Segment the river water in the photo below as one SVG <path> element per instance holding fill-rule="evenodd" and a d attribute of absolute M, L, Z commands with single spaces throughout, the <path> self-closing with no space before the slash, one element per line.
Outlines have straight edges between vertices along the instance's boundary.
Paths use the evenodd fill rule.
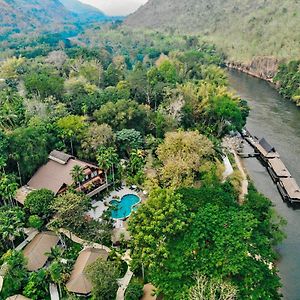
<path fill-rule="evenodd" d="M 280 154 L 283 161 L 296 181 L 300 184 L 300 109 L 288 100 L 283 99 L 269 83 L 237 71 L 229 71 L 228 74 L 231 87 L 243 98 L 247 100 L 251 110 L 247 125 L 248 130 L 254 135 L 260 138 L 265 137 L 270 144 L 273 145 Z M 258 190 L 271 199 L 275 206 L 276 211 L 289 222 L 285 229 L 287 237 L 278 248 L 281 257 L 278 265 L 283 286 L 282 289 L 283 299 L 292 300 L 300 300 L 300 210 L 294 210 L 288 207 L 283 201 L 265 168 L 254 158 L 245 159 L 245 165 L 250 177 L 254 182 Z"/>

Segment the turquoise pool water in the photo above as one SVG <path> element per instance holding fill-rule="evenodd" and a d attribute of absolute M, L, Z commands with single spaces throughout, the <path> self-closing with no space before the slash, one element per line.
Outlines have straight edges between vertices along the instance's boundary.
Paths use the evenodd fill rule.
<path fill-rule="evenodd" d="M 123 196 L 120 201 L 116 200 L 114 200 L 110 201 L 110 204 L 116 209 L 113 209 L 111 215 L 113 219 L 124 219 L 130 216 L 131 212 L 137 209 L 136 205 L 141 201 L 139 197 L 133 194 L 129 194 L 124 196 Z"/>

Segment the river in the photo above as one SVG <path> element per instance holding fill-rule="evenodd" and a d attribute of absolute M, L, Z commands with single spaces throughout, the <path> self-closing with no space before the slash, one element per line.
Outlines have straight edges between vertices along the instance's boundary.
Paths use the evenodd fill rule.
<path fill-rule="evenodd" d="M 265 137 L 269 143 L 273 145 L 280 154 L 283 161 L 296 181 L 300 184 L 300 109 L 290 102 L 282 98 L 278 93 L 269 83 L 237 71 L 229 71 L 228 74 L 231 87 L 243 98 L 247 100 L 251 110 L 247 123 L 247 127 L 252 134 L 258 137 Z M 254 158 L 245 159 L 245 165 L 249 175 L 254 182 L 258 190 L 271 199 L 275 206 L 276 211 L 289 222 L 285 229 L 287 238 L 277 247 L 281 257 L 278 265 L 283 286 L 281 291 L 284 296 L 283 299 L 290 300 L 300 300 L 300 210 L 294 210 L 288 207 L 282 200 L 275 186 L 269 176 L 265 168 Z"/>

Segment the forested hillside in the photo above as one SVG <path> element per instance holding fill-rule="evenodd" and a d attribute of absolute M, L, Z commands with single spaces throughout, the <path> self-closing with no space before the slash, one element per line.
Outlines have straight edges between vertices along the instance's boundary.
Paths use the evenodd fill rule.
<path fill-rule="evenodd" d="M 60 0 L 61 3 L 70 11 L 76 14 L 77 17 L 83 22 L 99 21 L 103 20 L 108 18 L 107 17 L 103 12 L 96 8 L 92 6 L 83 3 L 77 0 Z"/>
<path fill-rule="evenodd" d="M 27 0 L 0 0 L 0 40 L 5 39 L 5 37 L 12 33 L 29 32 L 32 34 L 34 32 L 39 32 L 45 30 L 54 32 L 58 30 L 62 30 L 67 23 L 75 22 L 75 18 L 71 12 L 67 10 L 59 0 L 45 0 L 41 1 Z"/>
<path fill-rule="evenodd" d="M 277 0 L 268 1 L 264 0 L 229 0 L 225 1 L 221 0 L 214 0 L 210 1 L 204 0 L 150 0 L 135 13 L 128 17 L 125 23 L 126 25 L 137 28 L 148 28 L 159 30 L 179 31 L 185 33 L 198 33 L 214 43 L 228 55 L 231 60 L 246 62 L 257 56 L 273 56 L 280 59 L 298 59 L 300 56 L 300 24 L 299 20 L 300 8 L 300 1 L 292 0 L 281 1 Z"/>
<path fill-rule="evenodd" d="M 19 38 L 27 35 L 32 38 L 42 33 L 49 33 L 53 34 L 59 32 L 65 32 L 72 35 L 79 32 L 83 25 L 88 26 L 93 22 L 100 22 L 106 20 L 111 19 L 104 14 L 99 10 L 91 6 L 84 4 L 77 0 L 0 0 L 0 42 L 4 41 L 6 42 L 9 37 Z"/>

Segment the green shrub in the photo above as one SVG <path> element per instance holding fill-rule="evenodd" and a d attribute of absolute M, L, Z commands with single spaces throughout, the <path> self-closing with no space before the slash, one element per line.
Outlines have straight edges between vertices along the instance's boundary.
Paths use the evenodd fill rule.
<path fill-rule="evenodd" d="M 143 284 L 139 279 L 133 278 L 135 279 L 132 279 L 126 291 L 125 296 L 125 300 L 139 300 L 143 295 Z"/>
<path fill-rule="evenodd" d="M 42 227 L 44 223 L 41 217 L 40 217 L 36 215 L 31 215 L 28 220 L 28 222 L 29 226 L 38 230 L 40 230 Z"/>

